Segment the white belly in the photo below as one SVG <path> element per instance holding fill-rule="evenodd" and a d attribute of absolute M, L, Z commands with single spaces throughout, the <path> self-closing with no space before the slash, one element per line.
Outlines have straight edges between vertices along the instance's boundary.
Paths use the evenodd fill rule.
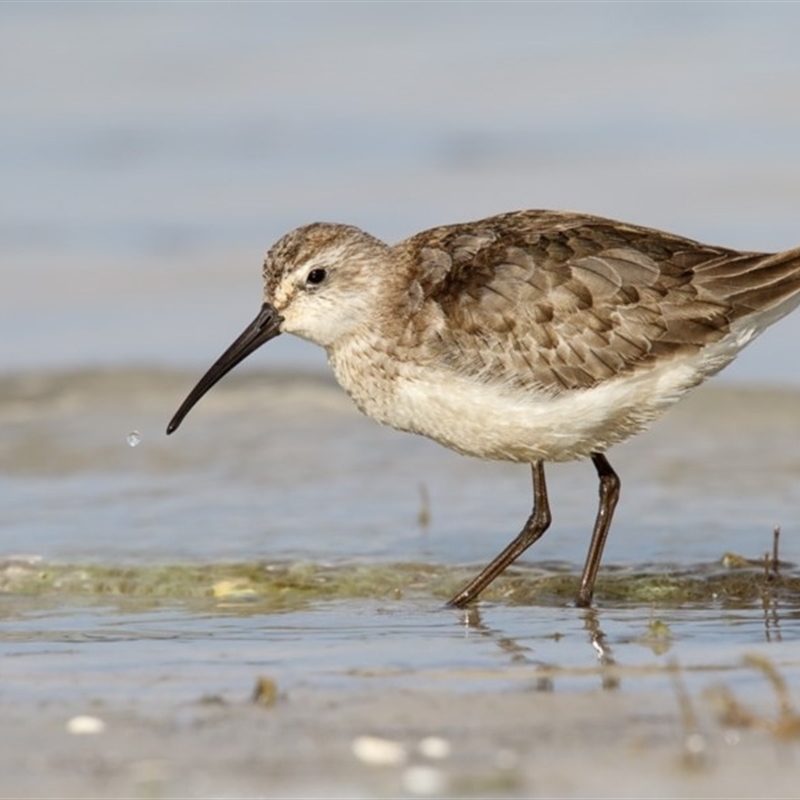
<path fill-rule="evenodd" d="M 701 379 L 690 365 L 673 363 L 635 376 L 621 378 L 592 388 L 551 397 L 542 392 L 524 392 L 459 376 L 418 371 L 415 375 L 399 375 L 380 386 L 367 380 L 348 385 L 340 381 L 362 411 L 369 416 L 394 428 L 424 435 L 458 452 L 482 458 L 523 462 L 542 461 L 566 461 L 587 457 L 594 452 L 602 452 L 643 429 Z"/>
<path fill-rule="evenodd" d="M 749 330 L 746 337 L 738 333 L 693 356 L 666 360 L 590 388 L 550 395 L 540 389 L 523 390 L 409 363 L 376 356 L 371 347 L 328 355 L 338 380 L 364 414 L 397 429 L 424 435 L 456 451 L 481 458 L 522 462 L 576 460 L 605 450 L 639 432 L 708 375 L 722 368 L 753 335 Z"/>
<path fill-rule="evenodd" d="M 651 376 L 649 381 L 638 379 L 622 379 L 587 390 L 572 392 L 555 397 L 514 392 L 486 384 L 472 385 L 462 380 L 435 382 L 402 382 L 397 388 L 397 399 L 392 418 L 384 421 L 395 427 L 425 435 L 459 452 L 484 458 L 526 462 L 537 460 L 564 461 L 587 457 L 594 452 L 602 452 L 641 430 L 681 396 L 693 382 L 684 369 L 680 375 Z M 662 384 L 655 392 L 654 382 Z"/>

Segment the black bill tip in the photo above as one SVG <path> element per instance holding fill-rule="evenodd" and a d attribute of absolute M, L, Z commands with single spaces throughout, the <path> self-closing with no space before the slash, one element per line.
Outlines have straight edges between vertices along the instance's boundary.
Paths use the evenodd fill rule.
<path fill-rule="evenodd" d="M 183 419 L 206 392 L 239 363 L 263 344 L 280 334 L 280 325 L 283 320 L 272 305 L 264 302 L 258 315 L 242 333 L 209 369 L 188 395 L 165 429 L 168 436 L 180 426 Z"/>

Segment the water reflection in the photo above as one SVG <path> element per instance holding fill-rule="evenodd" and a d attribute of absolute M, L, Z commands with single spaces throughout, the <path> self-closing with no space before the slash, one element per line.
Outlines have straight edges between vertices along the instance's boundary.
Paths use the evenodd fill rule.
<path fill-rule="evenodd" d="M 485 621 L 479 607 L 474 606 L 460 612 L 460 623 L 464 628 L 466 636 L 477 635 L 483 639 L 488 639 L 501 651 L 508 656 L 509 664 L 516 666 L 525 665 L 534 667 L 537 673 L 534 683 L 536 691 L 551 692 L 555 690 L 555 678 L 560 670 L 572 672 L 577 665 L 564 666 L 532 657 L 533 647 L 522 643 L 516 638 L 493 627 Z M 575 610 L 576 617 L 581 620 L 583 629 L 588 635 L 588 643 L 591 649 L 592 659 L 597 665 L 601 689 L 608 691 L 620 689 L 620 679 L 616 671 L 617 663 L 613 655 L 612 649 L 600 625 L 601 612 L 594 608 Z M 553 634 L 549 638 L 556 640 L 561 639 L 561 634 Z"/>

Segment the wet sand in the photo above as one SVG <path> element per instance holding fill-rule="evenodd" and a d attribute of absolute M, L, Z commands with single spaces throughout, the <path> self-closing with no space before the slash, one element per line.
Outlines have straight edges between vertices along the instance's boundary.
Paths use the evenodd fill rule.
<path fill-rule="evenodd" d="M 593 690 L 573 693 L 539 691 L 522 680 L 518 689 L 500 692 L 452 692 L 443 674 L 442 685 L 432 690 L 388 690 L 377 677 L 357 693 L 301 688 L 280 694 L 273 706 L 254 705 L 244 693 L 230 698 L 205 697 L 187 705 L 154 707 L 145 701 L 121 708 L 102 703 L 88 709 L 72 705 L 67 699 L 35 708 L 7 707 L 3 715 L 0 760 L 3 797 L 390 797 L 399 796 L 624 797 L 795 797 L 798 749 L 796 738 L 783 739 L 767 726 L 740 731 L 720 725 L 708 711 L 708 702 L 695 700 L 697 719 L 687 726 L 674 693 Z M 365 763 L 354 756 L 353 740 L 365 735 L 385 738 L 406 748 L 402 763 Z M 66 733 L 65 724 L 72 714 L 89 712 L 107 724 L 104 733 L 79 735 Z M 420 754 L 420 742 L 430 736 L 445 738 L 452 751 L 442 759 Z M 761 710 L 774 716 L 774 702 Z"/>

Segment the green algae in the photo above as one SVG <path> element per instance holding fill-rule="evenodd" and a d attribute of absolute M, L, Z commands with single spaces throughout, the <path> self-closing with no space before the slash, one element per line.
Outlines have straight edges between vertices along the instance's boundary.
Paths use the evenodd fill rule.
<path fill-rule="evenodd" d="M 473 569 L 414 563 L 333 565 L 308 562 L 275 563 L 262 561 L 209 564 L 185 563 L 146 565 L 75 564 L 12 560 L 0 563 L 0 592 L 5 594 L 114 600 L 136 599 L 151 606 L 172 602 L 201 603 L 221 609 L 262 611 L 296 609 L 312 603 L 359 598 L 390 599 L 413 595 L 445 601 L 473 574 Z M 599 578 L 595 600 L 598 605 L 649 605 L 667 608 L 694 605 L 748 606 L 763 602 L 800 603 L 800 575 L 794 567 L 785 567 L 777 575 L 755 565 L 725 567 L 727 556 L 719 562 L 678 569 L 651 567 L 644 568 L 608 569 Z M 510 569 L 487 589 L 481 599 L 487 602 L 514 605 L 570 605 L 577 590 L 579 575 L 566 567 L 547 569 Z"/>
<path fill-rule="evenodd" d="M 251 610 L 255 612 L 288 610 L 304 607 L 313 602 L 359 598 L 399 597 L 406 591 L 422 590 L 435 584 L 437 569 L 414 565 L 363 565 L 331 566 L 304 562 L 282 563 L 252 562 L 214 564 L 172 564 L 121 566 L 94 564 L 33 563 L 17 560 L 0 564 L 0 594 L 36 596 L 69 597 L 72 601 L 105 599 L 122 601 L 135 599 L 150 606 L 177 602 L 200 603 L 224 609 Z"/>

